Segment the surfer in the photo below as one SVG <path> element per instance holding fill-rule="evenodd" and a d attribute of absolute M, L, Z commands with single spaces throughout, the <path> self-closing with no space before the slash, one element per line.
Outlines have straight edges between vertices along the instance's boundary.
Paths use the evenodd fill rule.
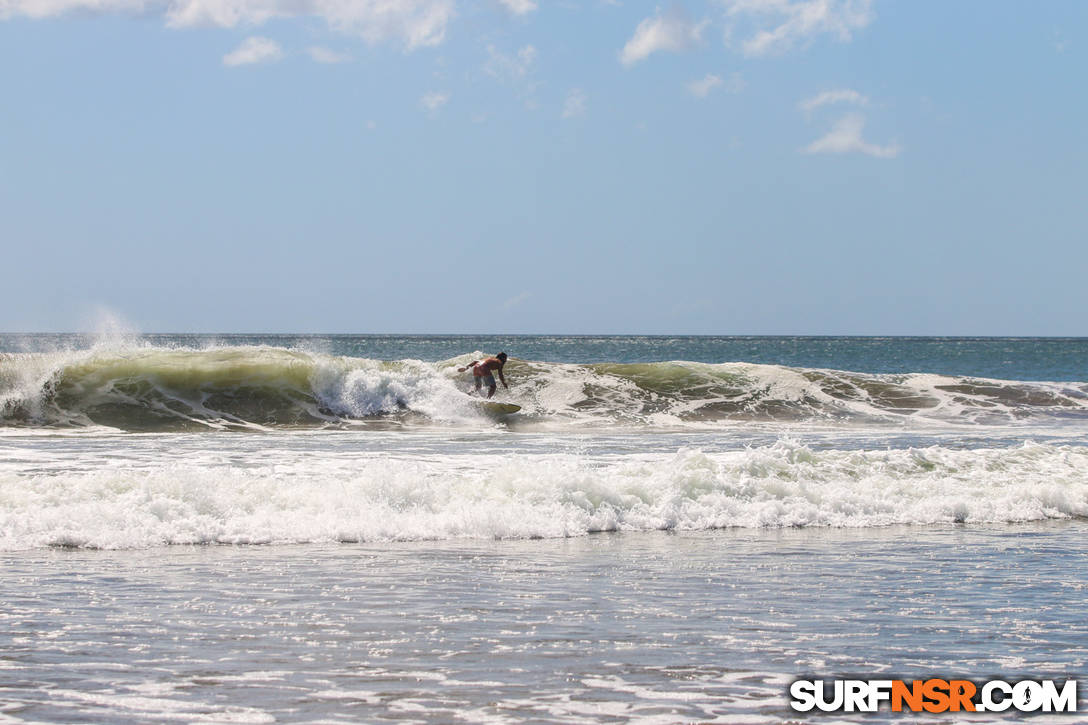
<path fill-rule="evenodd" d="M 487 358 L 481 361 L 473 361 L 464 367 L 458 368 L 458 372 L 464 372 L 471 368 L 473 374 L 476 392 L 481 391 L 481 386 L 486 384 L 488 388 L 487 398 L 491 399 L 497 388 L 493 373 L 497 372 L 498 376 L 504 387 L 508 389 L 508 385 L 503 374 L 503 367 L 507 360 L 506 352 L 500 352 L 496 356 Z"/>

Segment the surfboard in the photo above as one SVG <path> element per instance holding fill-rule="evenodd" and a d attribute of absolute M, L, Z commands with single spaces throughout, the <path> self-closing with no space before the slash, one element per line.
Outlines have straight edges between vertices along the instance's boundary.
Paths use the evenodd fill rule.
<path fill-rule="evenodd" d="M 507 415 L 515 413 L 521 410 L 521 406 L 515 404 L 489 401 L 480 401 L 476 404 L 481 408 L 483 412 L 494 415 Z"/>

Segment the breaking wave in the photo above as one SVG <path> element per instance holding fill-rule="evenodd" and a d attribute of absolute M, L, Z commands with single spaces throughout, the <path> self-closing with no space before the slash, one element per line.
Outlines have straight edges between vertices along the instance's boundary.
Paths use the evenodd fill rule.
<path fill-rule="evenodd" d="M 0 427 L 59 427 L 104 426 L 127 431 L 429 424 L 453 424 L 480 420 L 484 415 L 466 393 L 471 382 L 455 370 L 480 352 L 435 363 L 412 360 L 385 361 L 274 347 L 234 346 L 199 349 L 132 346 L 75 351 L 0 355 Z M 496 398 L 523 406 L 515 421 L 526 424 L 681 427 L 712 425 L 727 421 L 831 421 L 890 422 L 913 420 L 960 424 L 995 424 L 1042 419 L 1088 417 L 1088 383 L 1010 381 L 925 374 L 875 374 L 730 362 L 715 364 L 688 362 L 573 364 L 510 359 L 506 371 L 511 387 Z"/>

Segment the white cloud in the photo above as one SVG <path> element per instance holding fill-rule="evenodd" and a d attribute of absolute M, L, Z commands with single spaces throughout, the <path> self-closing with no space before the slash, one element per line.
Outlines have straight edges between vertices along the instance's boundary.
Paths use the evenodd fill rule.
<path fill-rule="evenodd" d="M 721 77 L 713 74 L 707 74 L 703 79 L 692 81 L 686 84 L 690 93 L 699 98 L 705 98 L 716 87 L 721 85 L 722 81 Z"/>
<path fill-rule="evenodd" d="M 817 35 L 829 33 L 841 41 L 850 41 L 854 32 L 867 26 L 873 21 L 872 0 L 722 0 L 726 7 L 727 16 L 734 22 L 746 22 L 751 26 L 746 29 L 752 34 L 740 45 L 746 54 L 754 56 L 780 53 L 807 42 Z M 727 37 L 733 30 L 732 25 L 727 32 Z"/>
<path fill-rule="evenodd" d="M 38 18 L 58 16 L 73 11 L 92 12 L 101 14 L 123 12 L 161 15 L 169 27 L 182 28 L 205 26 L 219 27 L 256 26 L 275 18 L 319 18 L 336 31 L 360 37 L 371 44 L 391 40 L 401 41 L 408 50 L 440 44 L 444 39 L 447 26 L 455 14 L 455 0 L 0 0 L 0 18 L 19 16 Z"/>
<path fill-rule="evenodd" d="M 175 0 L 167 3 L 165 13 L 168 26 L 177 28 L 196 27 L 234 27 L 238 25 L 259 25 L 273 18 L 287 14 L 278 0 Z"/>
<path fill-rule="evenodd" d="M 314 62 L 325 64 L 336 64 L 348 62 L 352 59 L 349 54 L 337 52 L 327 48 L 319 46 L 312 46 L 306 50 Z"/>
<path fill-rule="evenodd" d="M 882 146 L 866 142 L 862 137 L 865 123 L 865 119 L 859 114 L 853 113 L 845 116 L 838 120 L 829 133 L 813 142 L 802 150 L 806 153 L 814 154 L 821 153 L 839 154 L 844 153 L 861 153 L 879 158 L 893 158 L 899 154 L 902 149 L 896 144 Z"/>
<path fill-rule="evenodd" d="M 732 93 L 740 93 L 747 85 L 739 72 L 733 72 L 726 81 L 717 75 L 708 73 L 703 79 L 690 81 L 685 85 L 688 91 L 698 98 L 705 98 L 716 88 L 721 87 L 726 91 Z"/>
<path fill-rule="evenodd" d="M 490 57 L 483 67 L 485 72 L 502 83 L 512 86 L 516 94 L 524 103 L 528 110 L 534 110 L 537 106 L 535 95 L 538 84 L 533 73 L 538 55 L 537 49 L 532 45 L 525 45 L 512 55 L 504 53 L 489 44 L 486 49 Z"/>
<path fill-rule="evenodd" d="M 527 300 L 532 297 L 532 293 L 529 291 L 524 291 L 504 301 L 501 306 L 503 310 L 509 310 L 523 303 Z"/>
<path fill-rule="evenodd" d="M 443 106 L 450 100 L 451 94 L 447 91 L 432 91 L 423 95 L 420 100 L 420 105 L 430 113 L 434 113 Z"/>
<path fill-rule="evenodd" d="M 822 106 L 839 103 L 849 103 L 864 106 L 869 103 L 869 98 L 850 88 L 825 91 L 798 103 L 798 108 L 809 113 Z"/>
<path fill-rule="evenodd" d="M 655 52 L 662 51 L 679 52 L 687 49 L 701 40 L 702 33 L 708 22 L 693 23 L 677 10 L 668 14 L 645 19 L 638 25 L 633 36 L 629 39 L 620 53 L 620 60 L 625 65 L 631 65 L 644 59 Z"/>
<path fill-rule="evenodd" d="M 333 29 L 361 37 L 369 43 L 377 43 L 390 38 L 400 38 L 408 49 L 438 45 L 444 40 L 447 25 L 455 15 L 454 0 L 308 0 L 318 8 L 316 14 L 324 18 Z M 292 0 L 276 0 L 289 5 Z"/>
<path fill-rule="evenodd" d="M 279 44 L 268 38 L 254 36 L 246 39 L 234 50 L 223 56 L 222 63 L 227 66 L 234 66 L 267 63 L 280 60 L 283 56 L 283 52 Z"/>
<path fill-rule="evenodd" d="M 587 97 L 584 91 L 579 88 L 574 88 L 567 93 L 561 117 L 565 119 L 582 116 L 586 113 L 587 107 Z"/>
<path fill-rule="evenodd" d="M 538 50 L 532 45 L 527 45 L 518 50 L 515 55 L 508 55 L 498 50 L 492 44 L 487 46 L 489 58 L 483 69 L 490 75 L 501 80 L 519 80 L 525 77 L 532 69 L 538 56 Z"/>
<path fill-rule="evenodd" d="M 159 2 L 144 0 L 0 0 L 0 20 L 16 16 L 23 16 L 37 19 L 57 16 L 70 11 L 77 11 L 103 14 L 120 12 L 125 13 L 142 13 Z"/>
<path fill-rule="evenodd" d="M 500 0 L 501 4 L 505 6 L 509 11 L 516 15 L 523 15 L 531 12 L 537 10 L 537 3 L 533 0 Z"/>

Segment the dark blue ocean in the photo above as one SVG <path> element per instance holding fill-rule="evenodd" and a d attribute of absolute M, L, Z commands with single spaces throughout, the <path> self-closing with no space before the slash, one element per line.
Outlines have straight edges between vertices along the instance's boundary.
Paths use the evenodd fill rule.
<path fill-rule="evenodd" d="M 548 335 L 513 336 L 277 335 L 185 335 L 163 334 L 140 336 L 153 344 L 201 347 L 213 342 L 225 345 L 265 345 L 290 348 L 323 348 L 332 354 L 385 360 L 416 359 L 434 362 L 477 350 L 493 353 L 503 350 L 518 358 L 565 363 L 639 363 L 680 360 L 707 363 L 742 362 L 874 373 L 903 373 L 920 372 L 1017 380 L 1088 381 L 1088 338 L 1054 338 L 723 336 L 570 336 Z M 87 335 L 26 335 L 0 334 L 0 351 L 13 352 L 61 347 L 87 347 L 98 338 Z"/>

